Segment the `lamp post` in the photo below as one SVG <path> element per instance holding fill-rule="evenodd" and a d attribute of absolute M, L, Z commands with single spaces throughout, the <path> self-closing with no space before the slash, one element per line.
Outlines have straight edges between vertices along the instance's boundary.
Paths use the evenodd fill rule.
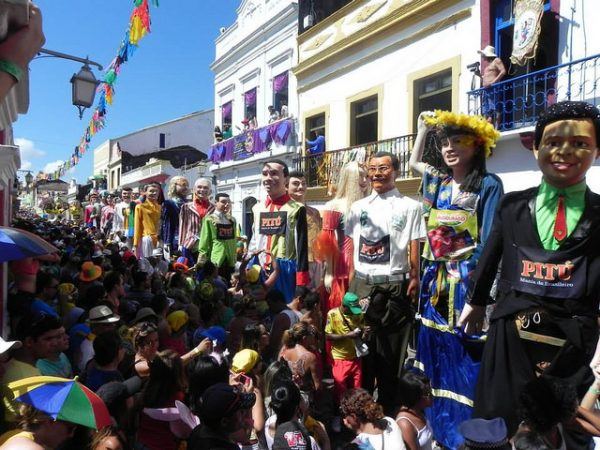
<path fill-rule="evenodd" d="M 79 72 L 71 77 L 70 81 L 72 85 L 72 104 L 77 107 L 81 120 L 85 109 L 91 107 L 94 101 L 96 89 L 101 82 L 96 79 L 90 68 L 90 64 L 96 66 L 99 70 L 103 70 L 103 66 L 96 62 L 89 60 L 89 58 L 83 58 L 43 48 L 38 52 L 45 55 L 39 57 L 54 57 L 71 60 L 83 63 L 83 65 Z"/>

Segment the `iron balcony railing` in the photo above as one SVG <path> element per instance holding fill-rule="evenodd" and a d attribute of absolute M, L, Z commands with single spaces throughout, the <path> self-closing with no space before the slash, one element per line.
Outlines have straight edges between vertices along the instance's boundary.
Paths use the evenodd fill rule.
<path fill-rule="evenodd" d="M 540 113 L 550 105 L 559 101 L 570 100 L 578 100 L 585 101 L 598 105 L 598 83 L 600 79 L 600 54 L 536 71 L 504 81 L 498 82 L 491 86 L 474 90 L 468 93 L 469 101 L 469 113 L 490 117 L 500 131 L 506 131 L 534 125 Z"/>
<path fill-rule="evenodd" d="M 317 155 L 307 155 L 297 158 L 295 162 L 297 170 L 304 172 L 308 187 L 325 187 L 330 188 L 337 183 L 338 176 L 345 163 L 352 161 L 357 161 L 365 164 L 374 153 L 381 151 L 390 152 L 398 157 L 400 164 L 398 178 L 403 179 L 411 177 L 409 166 L 410 152 L 416 135 L 411 134 L 354 146 L 342 149 L 330 151 Z"/>

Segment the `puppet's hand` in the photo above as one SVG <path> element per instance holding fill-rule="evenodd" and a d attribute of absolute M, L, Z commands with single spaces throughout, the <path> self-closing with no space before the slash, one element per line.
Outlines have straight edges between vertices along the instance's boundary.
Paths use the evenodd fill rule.
<path fill-rule="evenodd" d="M 485 306 L 471 305 L 467 303 L 464 307 L 457 323 L 458 327 L 463 329 L 467 334 L 476 334 L 481 332 L 483 325 L 484 318 L 485 314 Z"/>

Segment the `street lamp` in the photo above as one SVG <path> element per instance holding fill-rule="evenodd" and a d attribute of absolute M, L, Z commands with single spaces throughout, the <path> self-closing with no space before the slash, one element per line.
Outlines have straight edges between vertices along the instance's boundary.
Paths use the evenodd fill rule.
<path fill-rule="evenodd" d="M 85 109 L 91 107 L 94 101 L 96 89 L 100 82 L 95 77 L 87 63 L 85 63 L 78 73 L 73 75 L 70 81 L 72 85 L 72 104 L 78 108 L 80 120 L 82 116 Z"/>
<path fill-rule="evenodd" d="M 26 185 L 28 189 L 29 189 L 33 181 L 33 177 L 34 178 L 31 172 L 32 171 L 28 171 L 24 178 L 25 178 Z"/>
<path fill-rule="evenodd" d="M 89 60 L 89 58 L 83 58 L 43 48 L 38 52 L 44 55 L 37 58 L 52 57 L 66 59 L 83 63 L 82 67 L 78 73 L 73 75 L 70 81 L 72 85 L 72 104 L 78 108 L 80 120 L 82 119 L 83 111 L 87 108 L 91 107 L 94 101 L 96 89 L 101 82 L 96 79 L 93 73 L 90 69 L 89 65 L 95 65 L 99 70 L 103 70 L 103 66 L 96 62 Z"/>

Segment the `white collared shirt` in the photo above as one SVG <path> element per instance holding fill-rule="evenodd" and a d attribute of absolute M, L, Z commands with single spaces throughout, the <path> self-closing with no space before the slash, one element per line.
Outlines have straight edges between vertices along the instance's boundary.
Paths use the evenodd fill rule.
<path fill-rule="evenodd" d="M 354 203 L 346 219 L 345 232 L 353 240 L 354 248 L 354 267 L 357 272 L 370 275 L 392 275 L 409 272 L 408 250 L 410 241 L 424 239 L 426 235 L 426 228 L 420 203 L 402 194 L 395 188 L 381 195 L 374 192 L 369 196 Z"/>

